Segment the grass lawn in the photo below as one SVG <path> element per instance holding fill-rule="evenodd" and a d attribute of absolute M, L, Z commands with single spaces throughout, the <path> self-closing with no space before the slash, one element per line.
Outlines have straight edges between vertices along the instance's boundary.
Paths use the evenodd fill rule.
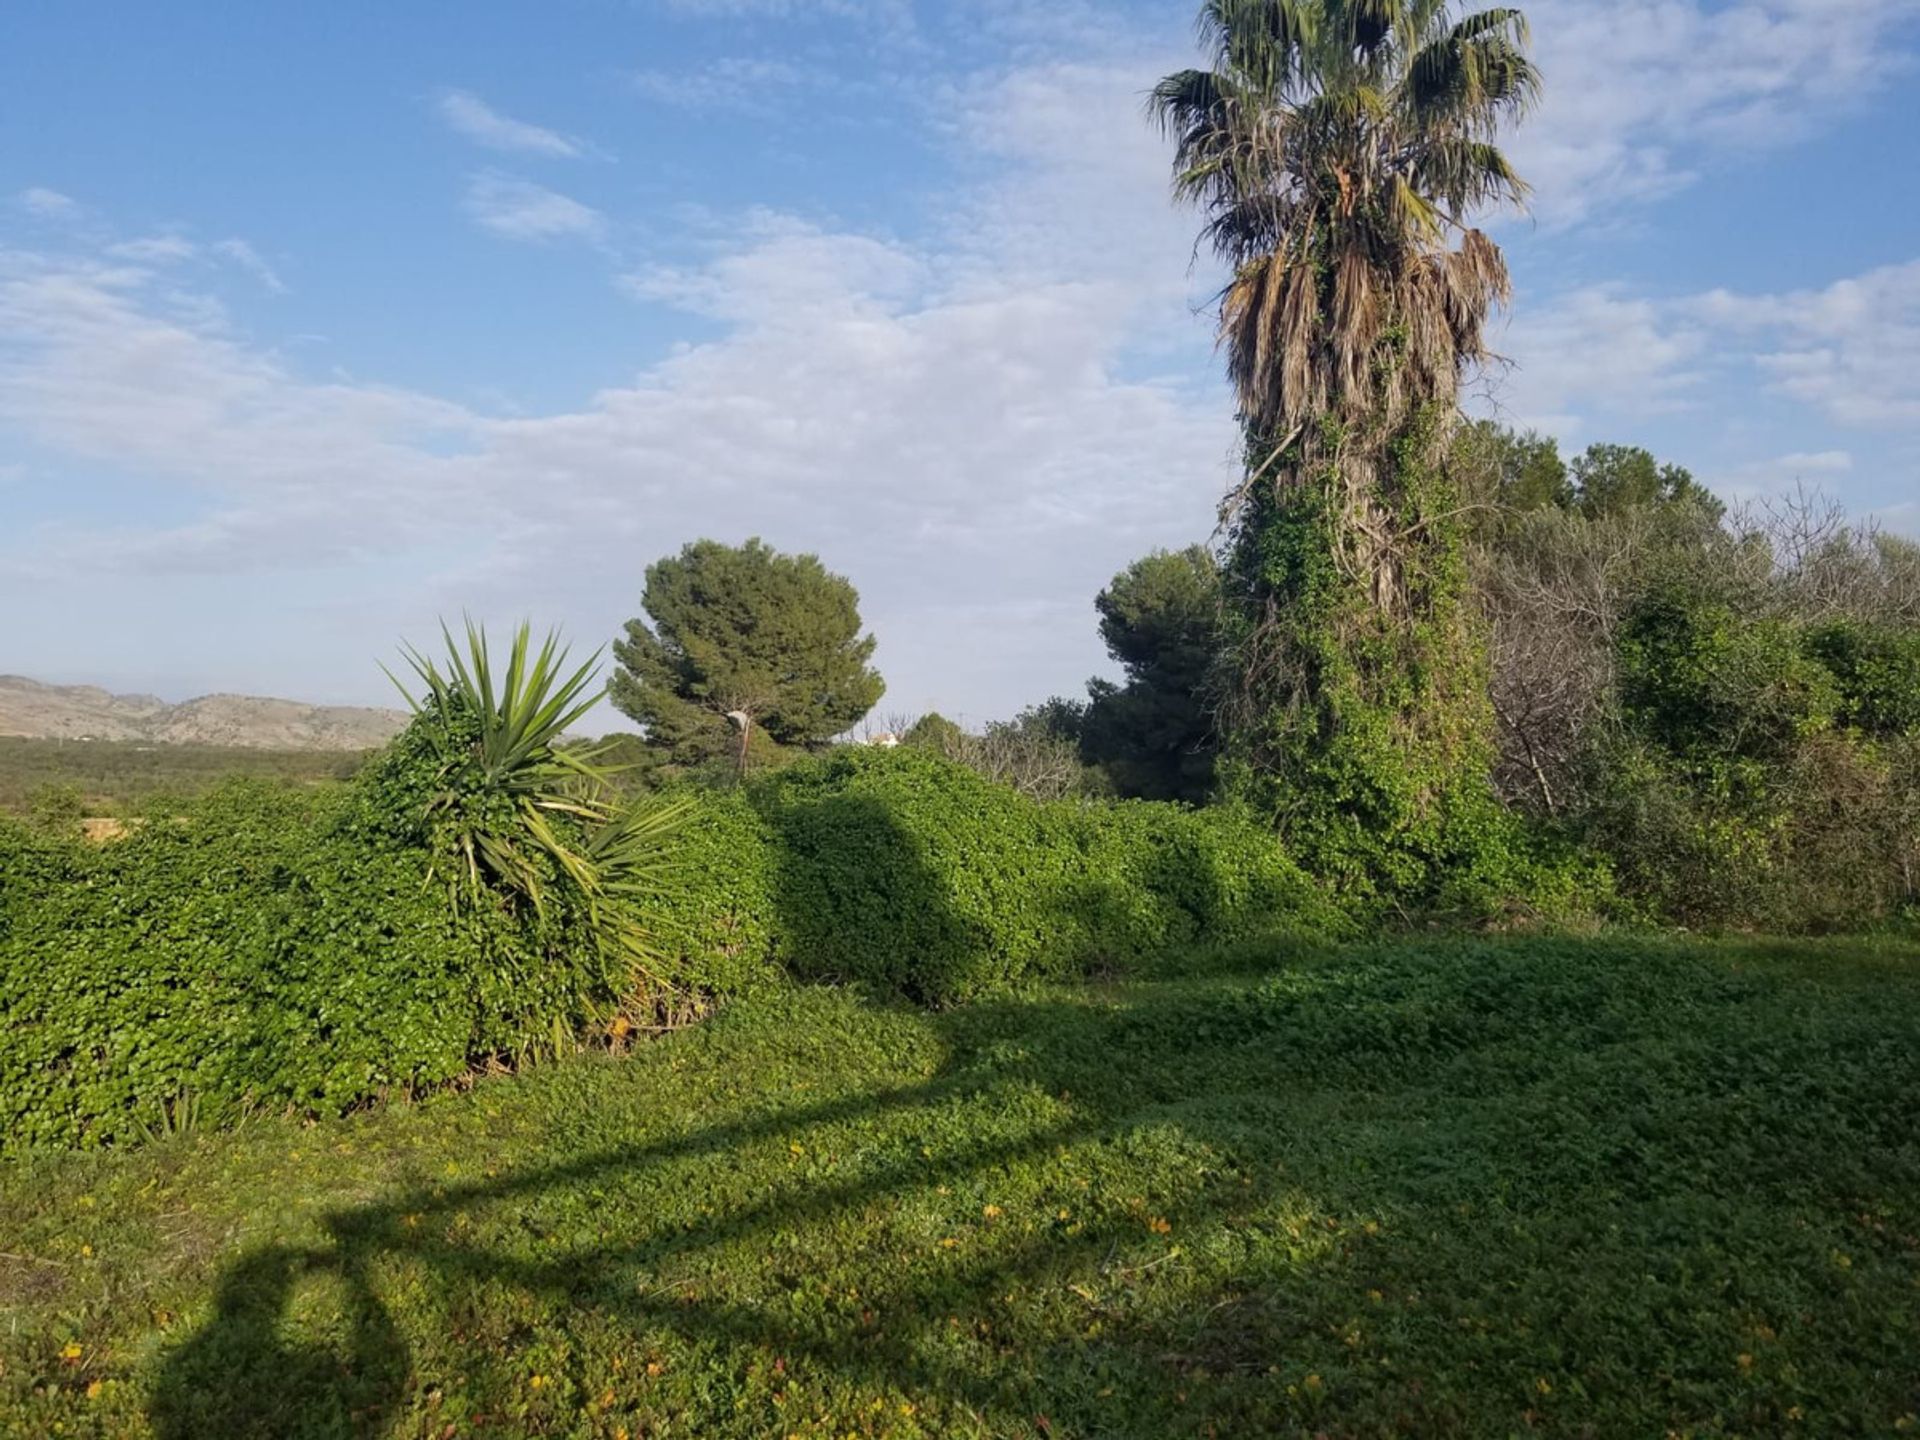
<path fill-rule="evenodd" d="M 306 1127 L 277 1119 L 120 1153 L 17 1159 L 0 1170 L 0 1428 L 25 1436 L 291 1437 L 630 1436 L 1891 1435 L 1920 1424 L 1920 947 L 1903 942 L 1438 941 L 1322 951 L 1269 948 L 1209 960 L 1203 973 L 1050 990 L 937 1014 L 880 1006 L 847 993 L 799 988 L 765 996 L 625 1058 L 586 1058 L 420 1105 Z"/>

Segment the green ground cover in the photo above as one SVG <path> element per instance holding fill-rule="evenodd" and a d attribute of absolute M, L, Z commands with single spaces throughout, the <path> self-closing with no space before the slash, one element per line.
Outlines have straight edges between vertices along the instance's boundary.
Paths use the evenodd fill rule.
<path fill-rule="evenodd" d="M 583 1057 L 412 1105 L 311 1125 L 271 1119 L 110 1152 L 25 1155 L 0 1166 L 0 1431 L 19 1436 L 1028 1436 L 1898 1434 L 1920 1410 L 1920 947 L 1904 941 L 1433 940 L 1341 949 L 1255 945 L 1116 983 L 1041 987 L 940 1012 L 876 1003 L 847 990 L 777 986 L 631 1055 Z"/>

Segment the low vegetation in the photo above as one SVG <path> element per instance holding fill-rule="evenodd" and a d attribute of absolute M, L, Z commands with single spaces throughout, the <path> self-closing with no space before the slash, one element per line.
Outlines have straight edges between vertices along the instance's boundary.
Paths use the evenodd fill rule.
<path fill-rule="evenodd" d="M 925 751 L 846 750 L 741 788 L 623 801 L 588 752 L 554 743 L 587 695 L 584 670 L 563 676 L 556 651 L 529 657 L 523 631 L 497 693 L 478 636 L 447 676 L 422 661 L 430 685 L 415 723 L 350 785 L 309 793 L 236 782 L 105 847 L 31 824 L 0 824 L 0 1148 L 109 1145 L 192 1124 L 229 1124 L 256 1112 L 334 1115 L 381 1098 L 413 1095 L 469 1075 L 673 1025 L 784 975 L 847 982 L 937 1005 L 1002 992 L 1030 980 L 1111 971 L 1176 947 L 1281 927 L 1332 935 L 1347 921 L 1266 832 L 1229 808 L 1200 812 L 1167 805 L 1043 806 Z"/>
<path fill-rule="evenodd" d="M 1898 943 L 1434 940 L 1338 949 L 1262 944 L 1177 959 L 1126 983 L 1043 987 L 941 1012 L 873 1003 L 848 990 L 777 987 L 627 1058 L 583 1057 L 450 1097 L 312 1128 L 277 1119 L 120 1152 L 25 1159 L 0 1172 L 0 1430 L 24 1437 L 617 1436 L 1894 1435 L 1920 1424 L 1920 950 Z"/>
<path fill-rule="evenodd" d="M 366 760 L 365 751 L 281 751 L 244 747 L 116 741 L 77 741 L 0 736 L 0 811 L 24 815 L 41 806 L 91 816 L 118 817 L 138 815 L 155 802 L 199 795 L 226 779 L 244 777 L 300 784 L 324 784 L 350 778 Z"/>

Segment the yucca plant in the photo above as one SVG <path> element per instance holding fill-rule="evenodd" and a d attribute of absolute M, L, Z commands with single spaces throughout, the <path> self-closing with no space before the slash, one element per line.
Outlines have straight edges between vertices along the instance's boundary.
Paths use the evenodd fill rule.
<path fill-rule="evenodd" d="M 445 664 L 408 645 L 401 652 L 423 688 L 417 694 L 389 673 L 415 713 L 429 722 L 440 764 L 423 815 L 456 854 L 461 872 L 449 887 L 455 899 L 478 897 L 489 885 L 521 897 L 544 915 L 555 880 L 568 886 L 608 953 L 640 966 L 649 954 L 643 932 L 624 903 L 656 892 L 671 879 L 663 842 L 683 817 L 683 804 L 622 803 L 612 783 L 617 768 L 600 763 L 603 746 L 565 744 L 564 735 L 600 698 L 595 679 L 600 653 L 569 669 L 569 652 L 550 631 L 536 651 L 528 624 L 517 627 L 504 672 L 496 673 L 485 631 L 468 620 L 464 647 L 443 624 Z"/>

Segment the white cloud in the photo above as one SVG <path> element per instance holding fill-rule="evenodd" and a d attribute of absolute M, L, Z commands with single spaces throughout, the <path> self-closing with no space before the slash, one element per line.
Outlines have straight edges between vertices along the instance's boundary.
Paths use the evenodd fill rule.
<path fill-rule="evenodd" d="M 1801 404 L 1836 426 L 1899 429 L 1920 425 L 1920 259 L 1842 279 L 1822 288 L 1779 293 L 1737 293 L 1726 289 L 1662 299 L 1633 293 L 1622 284 L 1587 287 L 1551 296 L 1523 297 L 1517 316 L 1494 340 L 1516 362 L 1513 371 L 1489 377 L 1490 406 L 1518 421 L 1568 435 L 1581 434 L 1591 412 L 1639 418 L 1672 413 L 1725 397 L 1707 387 L 1716 383 L 1760 389 Z"/>
<path fill-rule="evenodd" d="M 1699 169 L 1735 154 L 1790 143 L 1888 81 L 1911 62 L 1895 38 L 1920 10 L 1912 0 L 1612 0 L 1536 0 L 1527 6 L 1544 80 L 1544 103 L 1510 144 L 1518 167 L 1536 186 L 1535 212 L 1551 227 L 1609 218 L 1619 207 L 1660 197 L 1691 182 Z"/>
<path fill-rule="evenodd" d="M 1718 469 L 1701 477 L 1716 492 L 1733 502 L 1746 502 L 1790 493 L 1801 487 L 1817 490 L 1827 486 L 1840 486 L 1854 469 L 1854 457 L 1847 449 L 1816 452 L 1791 452 Z"/>
<path fill-rule="evenodd" d="M 806 71 L 785 61 L 750 57 L 724 57 L 707 64 L 679 70 L 648 69 L 635 72 L 630 80 L 636 92 L 649 100 L 692 111 L 726 111 L 759 116 L 773 112 L 809 77 Z"/>
<path fill-rule="evenodd" d="M 507 238 L 523 241 L 547 241 L 566 238 L 596 238 L 604 232 L 605 220 L 597 211 L 565 195 L 517 177 L 485 171 L 472 179 L 466 197 L 467 212 L 482 226 Z"/>
<path fill-rule="evenodd" d="M 1218 387 L 1129 376 L 1128 352 L 1170 317 L 1204 347 L 1207 328 L 1184 310 L 1179 221 L 1162 230 L 1159 184 L 1139 196 L 1129 224 L 1116 201 L 1090 210 L 1101 182 L 1045 174 L 1069 158 L 1043 146 L 1006 156 L 1013 169 L 954 209 L 937 245 L 922 246 L 761 211 L 732 219 L 726 239 L 697 262 L 647 267 L 623 282 L 638 297 L 722 321 L 721 337 L 678 349 L 625 384 L 555 414 L 492 418 L 423 394 L 312 380 L 233 335 L 216 314 L 173 311 L 149 277 L 69 259 L 19 263 L 0 293 L 0 425 L 193 499 L 191 518 L 163 528 L 42 530 L 0 544 L 0 567 L 59 566 L 79 556 L 125 577 L 167 573 L 162 595 L 247 570 L 324 571 L 335 608 L 364 607 L 371 651 L 420 608 L 550 616 L 595 640 L 634 612 L 644 563 L 703 533 L 816 551 L 860 586 L 895 708 L 997 713 L 1079 683 L 1102 663 L 1090 600 L 1117 568 L 1147 549 L 1204 537 L 1232 467 L 1235 429 Z M 1009 105 L 1092 106 L 1087 124 L 1136 115 L 1133 73 L 1015 83 Z M 584 223 L 545 192 L 494 176 L 480 209 L 518 237 L 577 233 Z M 1174 248 L 1174 282 L 1142 308 L 1136 238 Z M 1116 137 L 1092 166 L 1140 167 L 1140 147 Z M 1045 195 L 1058 244 L 1028 224 Z M 1007 150 L 1022 127 L 1006 114 Z"/>
<path fill-rule="evenodd" d="M 1511 319 L 1495 327 L 1490 341 L 1512 367 L 1491 367 L 1470 399 L 1470 407 L 1490 411 L 1513 424 L 1555 433 L 1567 439 L 1588 438 L 1590 412 L 1649 416 L 1682 410 L 1694 402 L 1711 359 L 1708 332 L 1654 299 L 1631 295 L 1622 285 L 1582 287 L 1556 296 L 1524 297 Z"/>
<path fill-rule="evenodd" d="M 174 519 L 136 529 L 69 522 L 0 538 L 0 607 L 6 570 L 85 562 L 142 597 L 143 613 L 197 617 L 209 653 L 231 641 L 238 664 L 266 666 L 286 648 L 260 617 L 281 603 L 190 612 L 183 596 L 253 571 L 319 576 L 302 627 L 335 626 L 356 663 L 434 610 L 558 619 L 591 644 L 635 611 L 645 563 L 702 534 L 815 550 L 859 585 L 892 689 L 883 707 L 997 713 L 1078 683 L 1100 662 L 1090 598 L 1113 571 L 1148 548 L 1202 538 L 1235 465 L 1232 411 L 1208 354 L 1209 265 L 1187 275 L 1196 220 L 1167 203 L 1167 152 L 1139 117 L 1142 88 L 1189 58 L 1170 41 L 1164 53 L 1105 53 L 1098 63 L 1046 60 L 928 94 L 963 173 L 983 178 L 935 214 L 926 242 L 759 210 L 731 216 L 707 249 L 627 268 L 618 283 L 638 300 L 702 315 L 719 334 L 675 349 L 622 383 L 545 414 L 484 414 L 426 393 L 314 378 L 277 352 L 242 340 L 214 304 L 189 305 L 138 266 L 69 254 L 0 264 L 0 429 L 152 485 Z M 1784 387 L 1831 412 L 1840 380 L 1751 367 L 1751 357 L 1833 352 L 1839 377 L 1905 354 L 1862 310 L 1897 311 L 1904 290 L 1888 279 L 1861 306 L 1832 295 L 1659 298 L 1620 284 L 1529 297 L 1499 342 L 1519 363 L 1499 392 L 1512 417 L 1576 432 L 1603 416 L 1700 414 L 1729 373 Z M 1559 122 L 1566 177 L 1588 198 L 1655 191 L 1617 177 L 1683 168 L 1666 155 L 1643 95 L 1618 117 Z M 475 221 L 515 240 L 605 239 L 610 223 L 588 205 L 511 175 L 476 175 L 466 201 Z M 1825 439 L 1788 438 L 1747 452 L 1836 466 Z M 1814 0 L 1732 5 L 1729 15 L 1808 9 Z M 265 594 L 257 575 L 232 582 L 235 593 Z M 1781 103 L 1819 89 L 1802 74 Z"/>
<path fill-rule="evenodd" d="M 107 247 L 107 254 L 141 263 L 168 264 L 190 259 L 198 254 L 198 247 L 180 235 L 167 234 L 139 238 L 113 244 Z"/>
<path fill-rule="evenodd" d="M 17 195 L 17 202 L 28 211 L 43 218 L 62 218 L 75 214 L 79 208 L 78 203 L 70 197 L 60 192 L 44 187 L 30 187 Z"/>
<path fill-rule="evenodd" d="M 926 261 L 907 250 L 872 237 L 837 233 L 774 212 L 756 211 L 743 218 L 728 241 L 702 263 L 691 266 L 654 265 L 622 277 L 619 285 L 632 296 L 718 319 L 782 328 L 805 327 L 849 310 L 882 315 L 922 289 L 930 279 Z"/>
<path fill-rule="evenodd" d="M 267 289 L 275 293 L 284 293 L 287 288 L 274 268 L 245 240 L 235 237 L 216 242 L 211 249 L 252 275 Z"/>
<path fill-rule="evenodd" d="M 891 30 L 911 30 L 913 17 L 912 0 L 666 0 L 668 7 L 675 11 L 704 18 L 766 18 L 786 20 L 853 20 L 879 25 Z"/>
<path fill-rule="evenodd" d="M 462 90 L 448 90 L 440 96 L 436 107 L 443 122 L 456 132 L 482 146 L 500 151 L 576 159 L 585 152 L 582 142 L 564 134 L 504 115 L 470 92 Z"/>
<path fill-rule="evenodd" d="M 1770 295 L 1742 295 L 1722 290 L 1694 298 L 1685 307 L 1689 314 L 1761 347 L 1755 360 L 1772 390 L 1822 410 L 1835 421 L 1846 424 L 1903 426 L 1920 423 L 1920 259 L 1905 264 L 1884 267 L 1817 289 Z"/>

